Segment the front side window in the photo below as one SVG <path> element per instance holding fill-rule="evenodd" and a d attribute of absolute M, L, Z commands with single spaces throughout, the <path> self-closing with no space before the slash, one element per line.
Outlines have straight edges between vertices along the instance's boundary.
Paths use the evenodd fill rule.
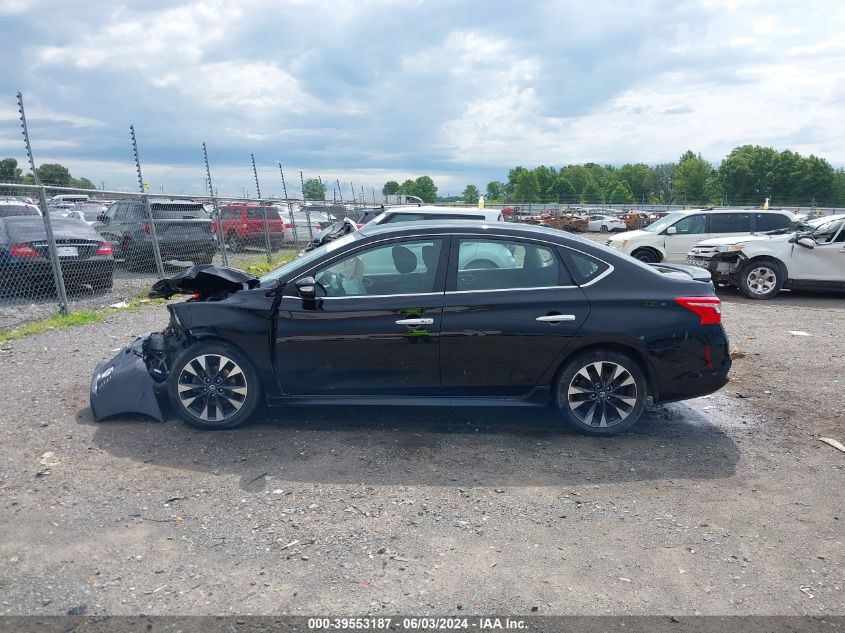
<path fill-rule="evenodd" d="M 701 214 L 688 216 L 680 220 L 673 225 L 677 229 L 677 234 L 686 235 L 703 234 L 707 232 L 707 217 Z"/>
<path fill-rule="evenodd" d="M 362 250 L 316 272 L 314 276 L 317 282 L 317 296 L 333 297 L 430 293 L 435 291 L 436 274 L 443 243 L 442 239 L 421 240 L 394 242 Z"/>
<path fill-rule="evenodd" d="M 559 285 L 561 272 L 560 259 L 550 247 L 528 242 L 505 240 L 460 240 L 458 252 L 458 267 L 455 289 L 459 291 L 477 291 L 545 287 Z"/>
<path fill-rule="evenodd" d="M 750 222 L 750 213 L 715 213 L 710 216 L 710 233 L 748 233 L 751 231 Z"/>
<path fill-rule="evenodd" d="M 818 230 L 814 232 L 812 236 L 816 242 L 820 244 L 845 241 L 845 231 L 842 230 L 845 223 L 845 221 L 841 221 L 839 222 L 829 222 L 820 226 Z"/>

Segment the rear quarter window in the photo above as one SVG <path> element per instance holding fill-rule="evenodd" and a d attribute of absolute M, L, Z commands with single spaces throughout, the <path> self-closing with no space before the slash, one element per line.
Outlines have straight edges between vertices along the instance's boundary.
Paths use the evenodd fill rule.
<path fill-rule="evenodd" d="M 575 282 L 581 286 L 595 280 L 607 271 L 611 267 L 606 263 L 591 256 L 580 252 L 571 250 L 563 247 L 560 251 L 566 266 Z"/>
<path fill-rule="evenodd" d="M 710 233 L 718 234 L 721 233 L 751 233 L 750 218 L 750 213 L 715 213 L 710 216 Z"/>
<path fill-rule="evenodd" d="M 759 213 L 755 215 L 756 231 L 760 232 L 780 229 L 789 226 L 792 221 L 789 217 L 778 213 Z"/>

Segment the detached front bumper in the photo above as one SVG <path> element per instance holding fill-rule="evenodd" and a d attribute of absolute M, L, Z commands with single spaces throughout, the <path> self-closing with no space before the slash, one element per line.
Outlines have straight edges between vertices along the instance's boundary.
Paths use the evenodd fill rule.
<path fill-rule="evenodd" d="M 133 344 L 123 349 L 113 358 L 96 366 L 92 376 L 90 388 L 90 405 L 94 419 L 98 422 L 113 415 L 128 413 L 138 413 L 152 417 L 160 422 L 164 421 L 156 390 L 158 383 L 152 376 L 156 375 L 162 382 L 166 376 L 166 368 L 161 360 L 150 354 L 151 340 L 155 337 L 161 337 L 160 333 L 137 338 Z"/>

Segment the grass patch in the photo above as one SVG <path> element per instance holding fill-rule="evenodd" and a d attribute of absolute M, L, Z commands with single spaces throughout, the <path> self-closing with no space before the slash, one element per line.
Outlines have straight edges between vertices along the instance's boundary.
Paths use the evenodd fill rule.
<path fill-rule="evenodd" d="M 256 276 L 260 276 L 266 274 L 282 265 L 291 261 L 296 257 L 296 253 L 291 252 L 281 255 L 273 256 L 270 262 L 268 262 L 266 256 L 261 256 L 251 259 L 230 264 L 234 267 L 245 271 Z"/>
<path fill-rule="evenodd" d="M 66 316 L 57 315 L 21 326 L 17 328 L 0 330 L 0 345 L 28 336 L 42 333 L 48 330 L 57 329 L 65 329 L 72 327 L 87 325 L 103 321 L 106 318 L 119 312 L 136 311 L 148 305 L 158 305 L 164 303 L 164 299 L 148 299 L 136 298 L 128 301 L 126 307 L 114 308 L 109 307 L 98 310 L 85 310 L 73 312 Z"/>

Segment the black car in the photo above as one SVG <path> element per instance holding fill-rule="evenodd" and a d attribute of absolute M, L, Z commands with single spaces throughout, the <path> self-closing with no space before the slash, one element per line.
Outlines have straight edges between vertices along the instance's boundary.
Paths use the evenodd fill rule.
<path fill-rule="evenodd" d="M 182 200 L 166 200 L 152 199 L 150 205 L 162 260 L 189 261 L 196 264 L 210 264 L 219 247 L 212 222 L 201 203 Z M 142 199 L 127 199 L 114 202 L 105 213 L 99 216 L 95 228 L 111 243 L 116 257 L 123 259 L 127 267 L 133 269 L 147 269 L 155 265 L 151 224 Z"/>
<path fill-rule="evenodd" d="M 681 265 L 656 269 L 595 243 L 558 230 L 507 223 L 444 221 L 366 227 L 312 251 L 258 279 L 231 268 L 196 267 L 154 286 L 155 295 L 194 294 L 187 302 L 170 304 L 171 322 L 165 330 L 142 338 L 108 362 L 98 365 L 91 380 L 91 406 L 96 419 L 131 410 L 163 418 L 155 392 L 167 397 L 175 410 L 191 425 L 208 429 L 232 428 L 244 422 L 264 403 L 271 405 L 493 405 L 556 408 L 564 419 L 583 432 L 604 436 L 619 433 L 635 422 L 647 403 L 680 400 L 711 393 L 726 384 L 731 361 L 717 297 L 706 273 L 696 281 Z M 499 253 L 496 267 L 470 267 L 475 252 Z"/>
<path fill-rule="evenodd" d="M 33 289 L 54 287 L 53 271 L 48 248 L 47 236 L 42 217 L 35 211 L 32 215 L 22 216 L 0 217 L 0 285 L 7 291 L 29 291 Z M 73 288 L 83 287 L 98 290 L 106 290 L 112 287 L 114 263 L 111 245 L 90 226 L 75 219 L 52 218 L 52 227 L 57 253 L 66 287 Z"/>

